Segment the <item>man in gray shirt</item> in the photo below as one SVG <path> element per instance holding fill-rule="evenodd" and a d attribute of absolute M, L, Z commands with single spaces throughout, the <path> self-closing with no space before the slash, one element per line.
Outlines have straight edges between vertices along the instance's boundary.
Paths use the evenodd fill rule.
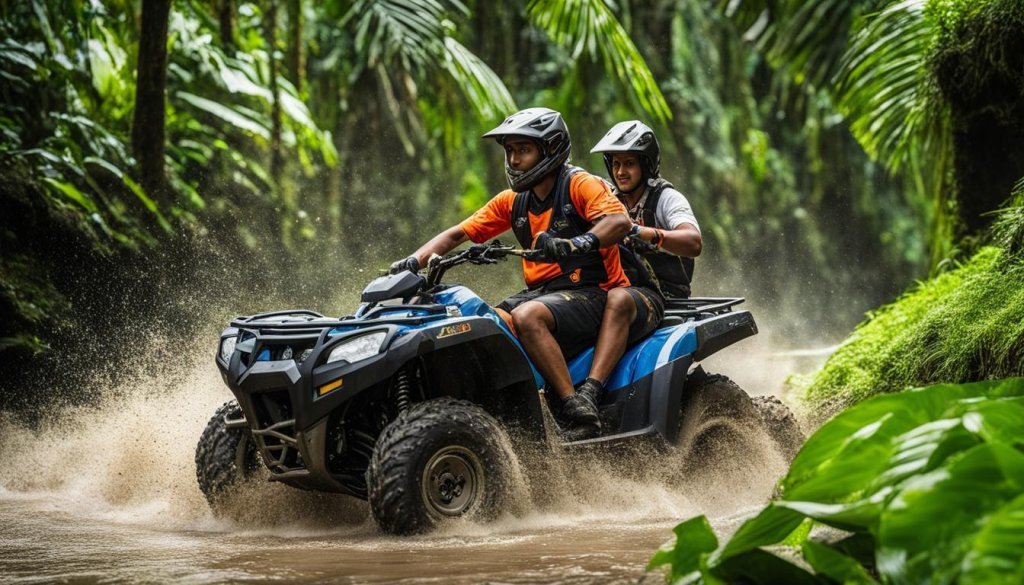
<path fill-rule="evenodd" d="M 604 384 L 628 345 L 653 332 L 664 315 L 664 298 L 689 298 L 694 258 L 702 252 L 702 240 L 699 226 L 687 199 L 660 175 L 660 149 L 652 129 L 636 120 L 619 123 L 612 127 L 590 152 L 603 154 L 606 167 L 615 187 L 614 193 L 626 206 L 633 225 L 628 239 L 634 251 L 648 263 L 656 278 L 656 283 L 643 278 L 641 266 L 639 272 L 626 270 L 633 286 L 614 289 L 609 292 L 589 377 L 575 391 L 590 398 L 599 406 Z M 592 429 L 570 429 L 567 438 L 572 441 L 588 438 L 597 433 Z"/>

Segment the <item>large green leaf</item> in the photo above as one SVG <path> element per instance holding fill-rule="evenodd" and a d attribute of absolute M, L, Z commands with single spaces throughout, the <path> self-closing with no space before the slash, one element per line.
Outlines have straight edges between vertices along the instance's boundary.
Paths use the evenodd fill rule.
<path fill-rule="evenodd" d="M 1018 548 L 1024 545 L 1024 537 L 1000 540 L 1001 535 L 1024 522 L 1024 515 L 1013 502 L 1024 490 L 1024 453 L 1016 449 L 1024 423 L 1024 378 L 962 385 L 941 385 L 873 398 L 847 410 L 810 437 L 784 481 L 786 499 L 773 502 L 739 528 L 731 538 L 711 553 L 691 551 L 687 557 L 665 553 L 658 559 L 667 563 L 679 558 L 681 575 L 693 572 L 695 558 L 700 561 L 700 578 L 759 580 L 756 574 L 748 574 L 751 557 L 764 560 L 762 547 L 783 542 L 806 518 L 860 535 L 859 544 L 875 542 L 878 572 L 892 582 L 950 582 L 961 572 L 977 566 L 978 575 L 1015 575 Z M 818 573 L 842 582 L 871 583 L 870 574 L 863 570 L 864 547 L 827 548 L 806 540 L 802 552 Z M 790 571 L 772 560 L 768 566 Z M 970 552 L 970 564 L 959 563 Z"/>
<path fill-rule="evenodd" d="M 832 547 L 814 540 L 807 540 L 801 548 L 804 557 L 817 574 L 825 576 L 837 582 L 846 585 L 870 585 L 879 583 L 859 562 Z"/>
<path fill-rule="evenodd" d="M 804 515 L 796 511 L 781 507 L 772 502 L 756 516 L 744 522 L 732 537 L 720 548 L 712 554 L 708 564 L 715 566 L 719 566 L 725 561 L 730 558 L 755 549 L 759 547 L 779 543 L 800 526 L 804 519 Z"/>
<path fill-rule="evenodd" d="M 174 96 L 198 109 L 214 116 L 228 124 L 265 139 L 270 139 L 270 131 L 262 122 L 253 118 L 251 110 L 245 113 L 238 107 L 233 108 L 211 100 L 183 91 L 179 91 Z"/>
<path fill-rule="evenodd" d="M 701 556 L 715 550 L 718 545 L 717 539 L 705 516 L 701 515 L 679 524 L 674 528 L 675 540 L 671 546 L 664 546 L 653 556 L 648 565 L 648 569 L 666 565 L 671 565 L 669 580 L 675 582 L 684 578 L 688 575 L 700 570 Z"/>
<path fill-rule="evenodd" d="M 889 458 L 896 453 L 897 445 L 892 442 L 894 438 L 917 427 L 943 418 L 950 406 L 958 401 L 988 396 L 1005 396 L 1024 395 L 1024 384 L 1019 380 L 998 381 L 961 385 L 938 385 L 897 394 L 878 396 L 845 411 L 824 425 L 807 441 L 794 461 L 782 485 L 787 497 L 813 500 L 832 495 L 831 501 L 848 496 L 866 488 L 883 469 L 890 465 Z M 841 476 L 846 487 L 838 490 L 829 486 L 830 476 Z"/>
<path fill-rule="evenodd" d="M 1022 494 L 990 515 L 987 522 L 975 535 L 971 542 L 970 547 L 961 564 L 962 570 L 959 581 L 961 585 L 984 585 L 998 583 L 1009 585 L 1024 582 L 1024 494 Z"/>
<path fill-rule="evenodd" d="M 738 583 L 760 585 L 821 585 L 821 581 L 805 569 L 780 557 L 760 549 L 754 549 L 730 558 L 729 562 L 703 567 L 702 574 L 706 584 L 729 583 Z"/>
<path fill-rule="evenodd" d="M 882 576 L 894 582 L 916 582 L 950 583 L 955 581 L 962 569 L 962 560 L 970 551 L 978 531 L 995 515 L 1024 492 L 1024 454 L 1008 446 L 997 444 L 983 444 L 972 448 L 947 466 L 909 481 L 882 516 L 878 536 L 878 570 Z M 976 549 L 973 563 L 995 568 L 1003 559 L 1003 543 L 999 543 L 995 560 L 981 556 L 983 549 Z M 1002 520 L 1014 522 L 1013 514 L 1009 513 Z M 1009 549 L 1018 548 L 1010 541 Z"/>

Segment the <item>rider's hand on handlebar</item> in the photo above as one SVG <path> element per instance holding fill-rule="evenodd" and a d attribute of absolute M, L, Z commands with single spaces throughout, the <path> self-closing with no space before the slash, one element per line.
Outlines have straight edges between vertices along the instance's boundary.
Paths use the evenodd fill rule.
<path fill-rule="evenodd" d="M 626 244 L 637 253 L 647 253 L 656 251 L 659 247 L 654 243 L 644 240 L 641 236 L 641 225 L 633 224 L 627 236 Z"/>
<path fill-rule="evenodd" d="M 533 249 L 540 253 L 535 255 L 536 259 L 552 261 L 572 255 L 581 255 L 599 248 L 599 239 L 593 234 L 588 232 L 582 235 L 567 239 L 554 237 L 547 232 L 541 232 L 535 241 Z"/>
<path fill-rule="evenodd" d="M 415 256 L 411 256 L 392 263 L 388 271 L 389 274 L 397 274 L 403 271 L 408 270 L 415 274 L 417 274 L 421 267 L 418 260 Z"/>

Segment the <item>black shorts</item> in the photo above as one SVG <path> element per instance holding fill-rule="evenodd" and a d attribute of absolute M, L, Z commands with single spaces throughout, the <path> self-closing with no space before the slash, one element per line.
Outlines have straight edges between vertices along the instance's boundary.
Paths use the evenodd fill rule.
<path fill-rule="evenodd" d="M 632 345 L 655 330 L 664 317 L 665 311 L 663 297 L 651 288 L 630 286 L 625 288 L 632 297 L 637 307 L 637 314 L 629 330 L 628 344 Z"/>
<path fill-rule="evenodd" d="M 570 359 L 595 344 L 602 321 L 607 295 L 600 287 L 582 287 L 554 292 L 547 292 L 542 289 L 522 291 L 511 296 L 497 306 L 510 313 L 518 306 L 528 301 L 536 301 L 545 305 L 552 313 L 555 323 L 553 335 L 560 347 L 566 360 Z"/>

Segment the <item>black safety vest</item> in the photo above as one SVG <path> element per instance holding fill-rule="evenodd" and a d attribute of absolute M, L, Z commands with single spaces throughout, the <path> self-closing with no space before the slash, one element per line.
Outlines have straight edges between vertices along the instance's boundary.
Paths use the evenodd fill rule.
<path fill-rule="evenodd" d="M 665 297 L 688 298 L 691 292 L 691 284 L 694 267 L 694 259 L 678 256 L 668 253 L 655 251 L 642 254 L 654 271 Z M 658 178 L 653 186 L 649 186 L 645 203 L 637 217 L 632 218 L 635 222 L 647 227 L 657 227 L 670 230 L 676 226 L 657 226 L 656 213 L 659 201 L 664 190 L 674 186 L 663 178 Z"/>
<path fill-rule="evenodd" d="M 584 234 L 592 228 L 593 224 L 582 217 L 572 201 L 570 194 L 571 177 L 585 170 L 565 164 L 560 171 L 551 193 L 543 200 L 538 199 L 530 190 L 517 193 L 512 206 L 512 230 L 522 249 L 532 248 L 535 238 L 532 232 L 529 215 L 537 216 L 551 210 L 546 230 L 551 236 L 568 239 Z M 601 253 L 597 249 L 585 254 L 571 256 L 557 260 L 562 275 L 546 282 L 534 284 L 531 288 L 543 288 L 554 291 L 588 285 L 597 286 L 605 282 L 608 276 Z"/>

